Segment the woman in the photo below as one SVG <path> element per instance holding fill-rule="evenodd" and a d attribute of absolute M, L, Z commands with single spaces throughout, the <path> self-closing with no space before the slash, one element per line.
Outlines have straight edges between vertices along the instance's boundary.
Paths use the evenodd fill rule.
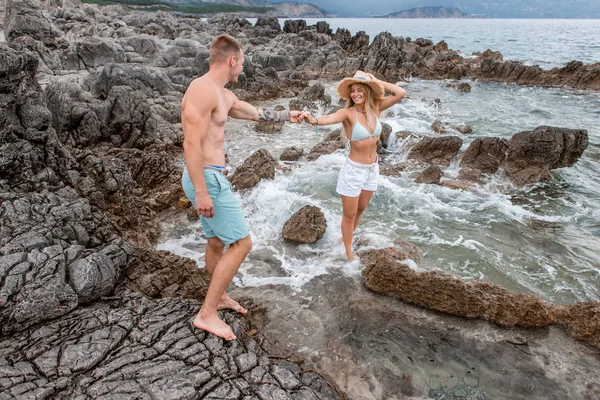
<path fill-rule="evenodd" d="M 380 113 L 401 100 L 405 95 L 405 90 L 396 85 L 376 79 L 373 75 L 358 70 L 353 77 L 344 79 L 337 85 L 337 92 L 339 97 L 346 100 L 346 107 L 332 114 L 318 117 L 312 117 L 309 112 L 303 113 L 301 118 L 310 124 L 319 126 L 342 123 L 344 133 L 349 142 L 350 152 L 339 174 L 336 191 L 341 195 L 343 212 L 341 227 L 342 236 L 340 240 L 344 243 L 347 259 L 351 262 L 354 258 L 352 252 L 352 237 L 361 216 L 376 190 L 379 171 L 377 152 L 377 142 L 382 131 L 382 126 L 379 120 Z M 390 91 L 390 96 L 384 97 L 385 90 Z"/>

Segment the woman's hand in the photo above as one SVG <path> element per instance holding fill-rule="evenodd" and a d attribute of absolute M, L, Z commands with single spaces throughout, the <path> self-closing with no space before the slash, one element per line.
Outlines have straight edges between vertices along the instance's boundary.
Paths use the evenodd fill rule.
<path fill-rule="evenodd" d="M 375 82 L 379 82 L 380 80 L 376 78 L 373 74 L 369 73 L 366 74 L 369 76 L 371 80 Z"/>
<path fill-rule="evenodd" d="M 313 125 L 316 123 L 315 119 L 311 114 L 309 111 L 306 111 L 302 113 L 300 117 L 299 117 L 302 122 L 306 122 Z"/>

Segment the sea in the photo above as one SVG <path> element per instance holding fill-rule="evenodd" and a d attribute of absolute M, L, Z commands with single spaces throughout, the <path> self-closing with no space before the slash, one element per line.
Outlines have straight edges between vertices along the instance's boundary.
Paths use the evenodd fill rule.
<path fill-rule="evenodd" d="M 488 280 L 512 291 L 534 295 L 554 304 L 567 304 L 600 300 L 600 93 L 566 88 L 546 88 L 466 80 L 473 88 L 468 94 L 459 92 L 446 81 L 413 79 L 397 83 L 407 91 L 406 98 L 382 115 L 382 121 L 390 125 L 393 132 L 410 131 L 419 134 L 432 134 L 432 122 L 439 120 L 448 125 L 471 125 L 474 131 L 466 136 L 451 130 L 447 133 L 463 138 L 462 153 L 475 138 L 496 137 L 510 139 L 514 134 L 544 125 L 588 130 L 589 146 L 574 166 L 553 171 L 550 180 L 520 187 L 511 186 L 500 171 L 465 191 L 440 186 L 414 183 L 416 172 L 402 173 L 400 177 L 380 176 L 379 186 L 355 233 L 363 249 L 390 247 L 399 239 L 407 240 L 423 250 L 423 263 L 410 265 L 417 270 L 440 270 L 466 280 Z M 231 284 L 239 294 L 281 287 L 288 293 L 311 301 L 326 293 L 316 291 L 310 281 L 329 276 L 339 276 L 360 281 L 361 261 L 345 262 L 343 245 L 338 243 L 342 213 L 340 197 L 335 192 L 337 174 L 346 157 L 344 150 L 313 160 L 282 164 L 287 168 L 277 172 L 274 180 L 264 180 L 250 192 L 237 193 L 247 218 L 253 243 L 253 249 Z M 444 40 L 450 48 L 467 55 L 489 49 L 502 52 L 505 60 L 517 60 L 547 69 L 562 66 L 572 60 L 579 60 L 587 64 L 600 62 L 600 20 L 464 19 L 326 19 L 333 31 L 342 26 L 353 34 L 362 29 L 373 39 L 382 30 L 397 36 L 431 39 L 434 43 Z M 258 149 L 267 149 L 276 159 L 286 147 L 299 146 L 307 152 L 336 126 L 322 127 L 318 133 L 309 125 L 285 125 L 279 135 L 255 132 L 254 123 L 231 120 L 226 129 L 226 150 L 232 171 Z M 206 240 L 198 223 L 166 212 L 161 218 L 162 234 L 158 248 L 192 258 L 202 267 Z M 281 232 L 284 224 L 294 212 L 307 205 L 317 206 L 324 212 L 328 227 L 323 238 L 313 244 L 296 245 L 284 241 Z M 392 135 L 391 143 L 382 159 L 391 164 L 407 160 L 408 143 Z M 458 173 L 458 162 L 454 161 L 444 172 L 444 179 L 454 179 Z M 336 104 L 335 81 L 320 80 Z M 290 99 L 277 99 L 262 104 L 287 106 Z M 317 351 L 309 347 L 294 350 L 306 354 Z M 324 19 L 307 19 L 308 25 Z M 497 387 L 496 398 L 504 398 Z M 325 105 L 315 115 L 326 112 Z M 378 398 L 375 393 L 364 398 Z"/>

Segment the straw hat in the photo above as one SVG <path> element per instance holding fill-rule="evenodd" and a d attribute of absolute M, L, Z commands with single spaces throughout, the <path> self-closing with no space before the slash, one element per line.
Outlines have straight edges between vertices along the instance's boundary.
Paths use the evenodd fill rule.
<path fill-rule="evenodd" d="M 345 78 L 338 84 L 337 89 L 337 93 L 339 97 L 345 100 L 350 100 L 350 86 L 356 83 L 360 83 L 368 85 L 373 91 L 374 97 L 376 99 L 380 99 L 384 98 L 384 89 L 382 85 L 372 80 L 368 74 L 362 71 L 358 70 L 352 78 Z"/>

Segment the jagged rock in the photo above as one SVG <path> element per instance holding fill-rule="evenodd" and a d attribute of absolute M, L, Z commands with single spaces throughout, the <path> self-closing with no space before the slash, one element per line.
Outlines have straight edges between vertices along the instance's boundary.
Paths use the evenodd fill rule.
<path fill-rule="evenodd" d="M 287 20 L 284 22 L 284 26 L 283 31 L 287 33 L 298 33 L 305 30 L 307 26 L 305 20 Z"/>
<path fill-rule="evenodd" d="M 486 138 L 478 138 L 473 141 L 464 153 L 459 164 L 461 168 L 469 168 L 478 170 L 484 173 L 495 173 L 504 160 L 508 147 L 508 140 L 492 137 Z"/>
<path fill-rule="evenodd" d="M 406 265 L 396 260 L 388 250 L 371 250 L 360 256 L 365 265 L 361 274 L 366 286 L 376 292 L 396 297 L 402 300 L 435 310 L 470 318 L 479 318 L 505 326 L 542 327 L 554 323 L 555 313 L 553 307 L 535 296 L 511 293 L 498 285 L 482 281 L 465 282 L 440 271 L 416 272 Z"/>
<path fill-rule="evenodd" d="M 550 178 L 550 170 L 571 166 L 579 159 L 588 145 L 588 134 L 586 129 L 572 129 L 544 126 L 540 126 L 531 131 L 525 131 L 517 133 L 509 140 L 507 154 L 502 165 L 508 178 L 516 185 L 522 185 Z"/>
<path fill-rule="evenodd" d="M 327 137 L 321 142 L 315 146 L 311 149 L 307 156 L 307 160 L 312 161 L 318 159 L 321 155 L 330 154 L 337 150 L 342 149 L 346 146 L 345 145 L 341 137 L 341 129 L 338 128 L 329 133 Z"/>
<path fill-rule="evenodd" d="M 6 40 L 14 40 L 20 37 L 27 36 L 47 44 L 54 44 L 57 38 L 61 37 L 63 33 L 57 29 L 44 12 L 38 1 L 34 0 L 6 0 L 5 18 L 4 25 L 4 32 Z"/>
<path fill-rule="evenodd" d="M 260 149 L 249 157 L 236 169 L 234 173 L 229 179 L 235 190 L 247 189 L 255 187 L 262 179 L 274 179 L 275 175 L 275 169 L 278 165 L 277 159 L 276 161 L 267 150 Z"/>
<path fill-rule="evenodd" d="M 420 140 L 410 151 L 408 155 L 408 159 L 414 159 L 442 166 L 449 166 L 452 160 L 459 150 L 463 142 L 461 138 L 454 136 L 446 136 L 442 137 L 427 137 Z"/>
<path fill-rule="evenodd" d="M 424 170 L 421 174 L 419 174 L 415 180 L 415 183 L 426 184 L 439 184 L 440 180 L 443 175 L 443 172 L 439 166 L 435 165 L 431 165 Z"/>
<path fill-rule="evenodd" d="M 284 224 L 282 232 L 284 239 L 301 243 L 313 243 L 323 237 L 327 227 L 327 223 L 323 212 L 317 206 L 305 206 L 292 215 L 288 221 Z"/>
<path fill-rule="evenodd" d="M 302 156 L 304 152 L 304 149 L 299 147 L 293 146 L 285 149 L 284 150 L 280 156 L 280 160 L 285 161 L 298 161 Z"/>

